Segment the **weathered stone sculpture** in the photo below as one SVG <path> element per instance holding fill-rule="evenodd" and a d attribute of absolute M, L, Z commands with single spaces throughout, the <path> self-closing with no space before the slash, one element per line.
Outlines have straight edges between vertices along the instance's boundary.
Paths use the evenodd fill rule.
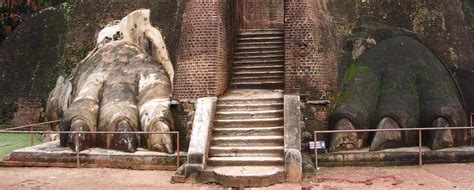
<path fill-rule="evenodd" d="M 126 132 L 138 131 L 153 132 L 164 132 L 174 130 L 174 121 L 170 109 L 170 99 L 172 95 L 172 85 L 174 72 L 162 37 L 159 31 L 150 24 L 150 10 L 139 10 L 131 13 L 120 21 L 115 21 L 115 25 L 109 26 L 101 31 L 98 37 L 97 46 L 76 68 L 68 79 L 60 78 L 50 96 L 47 105 L 47 115 L 49 120 L 61 119 L 60 127 L 56 126 L 53 130 L 70 131 L 93 131 Z M 135 152 L 137 147 L 142 145 L 151 150 L 172 153 L 174 149 L 171 134 L 140 135 L 130 134 L 60 134 L 60 141 L 62 146 L 68 146 L 77 152 L 95 146 L 129 152 Z M 79 147 L 75 142 L 79 140 Z"/>
<path fill-rule="evenodd" d="M 403 29 L 390 27 L 380 21 L 369 18 L 362 18 L 355 31 L 354 45 L 352 54 L 355 61 L 348 67 L 343 83 L 342 91 L 331 118 L 331 125 L 334 130 L 363 129 L 373 128 L 382 129 L 428 127 L 440 127 L 448 129 L 452 126 L 466 126 L 467 119 L 460 91 L 453 76 L 440 59 L 416 39 L 416 35 Z M 378 132 L 374 134 L 364 133 L 341 133 L 333 135 L 330 142 L 330 151 L 349 150 L 370 146 L 370 150 L 378 150 L 406 146 L 418 146 L 418 131 L 392 132 Z M 462 145 L 466 142 L 466 130 L 439 130 L 435 131 L 424 132 L 424 143 L 433 149 L 438 149 Z"/>

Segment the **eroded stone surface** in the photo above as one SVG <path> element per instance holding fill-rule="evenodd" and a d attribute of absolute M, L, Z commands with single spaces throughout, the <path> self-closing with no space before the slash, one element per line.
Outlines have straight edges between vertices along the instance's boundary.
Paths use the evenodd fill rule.
<path fill-rule="evenodd" d="M 117 168 L 140 169 L 155 169 L 176 170 L 176 153 L 174 154 L 161 153 L 140 148 L 134 153 L 130 153 L 108 149 L 96 148 L 90 148 L 79 153 L 80 159 L 81 167 L 98 167 Z M 9 162 L 16 162 L 31 163 L 34 167 L 36 162 L 38 166 L 58 163 L 69 164 L 76 164 L 77 153 L 66 147 L 62 147 L 59 145 L 59 141 L 53 141 L 34 146 L 16 150 L 5 157 L 4 161 Z M 186 156 L 186 152 L 180 152 L 180 162 L 184 163 Z"/>

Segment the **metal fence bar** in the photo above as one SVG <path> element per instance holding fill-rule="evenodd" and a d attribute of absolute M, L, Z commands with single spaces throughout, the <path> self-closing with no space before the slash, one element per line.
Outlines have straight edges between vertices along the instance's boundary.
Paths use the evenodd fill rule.
<path fill-rule="evenodd" d="M 0 134 L 27 134 L 31 133 L 36 134 L 71 134 L 75 133 L 86 134 L 175 134 L 180 132 L 175 131 L 167 132 L 118 132 L 98 131 L 94 131 L 96 132 L 88 131 L 83 131 L 79 132 L 75 131 L 32 131 L 34 132 L 26 131 L 1 131 L 0 129 Z"/>
<path fill-rule="evenodd" d="M 375 132 L 394 131 L 416 131 L 420 130 L 424 131 L 435 130 L 455 130 L 470 129 L 474 129 L 474 127 L 467 126 L 469 127 L 450 127 L 446 128 L 442 127 L 438 127 L 434 128 L 435 127 L 425 128 L 404 128 L 392 129 L 394 128 L 388 129 L 364 129 L 344 130 L 332 130 L 316 131 L 314 132 L 326 134 L 329 133 L 345 133 L 364 132 Z"/>
<path fill-rule="evenodd" d="M 32 124 L 21 126 L 9 128 L 4 129 L 0 130 L 1 131 L 8 131 L 20 129 L 29 128 L 31 127 L 44 125 L 49 124 L 58 123 L 61 121 L 59 120 L 56 120 L 52 121 L 44 122 L 40 123 Z"/>
<path fill-rule="evenodd" d="M 364 132 L 378 132 L 399 131 L 418 131 L 419 143 L 418 142 L 419 154 L 419 164 L 420 168 L 423 164 L 422 155 L 422 133 L 423 131 L 444 130 L 453 130 L 474 129 L 474 125 L 469 127 L 462 127 L 434 128 L 433 127 L 427 128 L 409 128 L 387 129 L 365 129 L 343 130 L 330 130 L 318 131 L 314 131 L 315 151 L 315 163 L 316 169 L 319 169 L 318 163 L 317 142 L 317 134 L 325 134 L 344 133 L 352 133 L 357 132 L 355 133 Z M 474 114 L 474 113 L 471 113 L 471 121 L 472 121 Z"/>

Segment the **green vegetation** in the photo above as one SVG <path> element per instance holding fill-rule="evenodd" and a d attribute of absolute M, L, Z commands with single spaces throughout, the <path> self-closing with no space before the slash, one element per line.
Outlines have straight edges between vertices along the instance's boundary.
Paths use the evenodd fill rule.
<path fill-rule="evenodd" d="M 4 160 L 2 159 L 9 153 L 14 150 L 30 146 L 30 135 L 28 134 L 0 134 L 0 160 Z M 41 142 L 42 137 L 39 135 L 34 135 L 33 138 L 33 143 L 36 144 L 42 143 Z"/>
<path fill-rule="evenodd" d="M 48 80 L 48 90 L 51 91 L 55 86 L 57 79 L 62 75 L 66 77 L 70 75 L 79 62 L 87 56 L 89 52 L 93 50 L 94 46 L 90 45 L 91 46 L 85 45 L 85 46 L 81 48 L 76 52 L 71 54 L 73 54 L 74 55 L 69 55 L 65 49 L 58 64 L 55 67 Z"/>
<path fill-rule="evenodd" d="M 67 2 L 65 2 L 60 5 L 60 10 L 63 11 L 64 14 L 66 19 L 68 22 L 71 21 L 72 13 L 74 8 L 72 4 Z"/>

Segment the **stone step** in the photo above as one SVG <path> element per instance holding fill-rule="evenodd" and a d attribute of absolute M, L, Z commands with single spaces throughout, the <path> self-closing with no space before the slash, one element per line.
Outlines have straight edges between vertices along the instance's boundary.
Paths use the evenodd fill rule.
<path fill-rule="evenodd" d="M 284 131 L 284 127 L 282 126 L 278 126 L 280 127 L 266 127 L 246 128 L 220 128 L 214 127 L 213 130 L 213 135 L 218 136 L 252 136 L 271 135 L 275 135 L 275 136 L 279 135 L 283 135 Z"/>
<path fill-rule="evenodd" d="M 283 110 L 263 110 L 261 111 L 235 111 L 225 112 L 219 111 L 221 112 L 216 112 L 216 118 L 219 119 L 249 119 L 260 118 L 279 117 L 283 117 Z"/>
<path fill-rule="evenodd" d="M 284 59 L 265 59 L 263 60 L 243 60 L 235 61 L 233 62 L 234 66 L 245 64 L 245 65 L 250 64 L 271 64 L 284 65 Z"/>
<path fill-rule="evenodd" d="M 276 75 L 272 76 L 240 76 L 232 77 L 232 80 L 239 81 L 256 80 L 265 80 L 269 79 L 284 80 L 284 75 Z"/>
<path fill-rule="evenodd" d="M 283 89 L 277 87 L 283 87 L 284 83 L 284 81 L 282 80 L 267 80 L 265 81 L 232 81 L 230 84 L 231 86 L 239 88 L 247 88 L 254 89 L 252 88 L 261 89 Z"/>
<path fill-rule="evenodd" d="M 259 31 L 239 31 L 238 34 L 239 37 L 259 36 L 284 36 L 284 31 L 280 30 L 264 30 L 266 31 L 261 30 Z"/>
<path fill-rule="evenodd" d="M 238 88 L 245 89 L 283 89 L 284 87 L 284 80 L 282 76 L 280 79 L 242 79 L 238 80 L 234 78 L 230 83 L 230 84 L 233 88 L 240 89 Z"/>
<path fill-rule="evenodd" d="M 215 126 L 218 127 L 228 127 L 232 128 L 239 127 L 265 127 L 278 126 L 282 126 L 283 124 L 283 118 L 257 118 L 255 119 L 219 119 L 215 120 Z"/>
<path fill-rule="evenodd" d="M 235 51 L 234 56 L 260 56 L 277 55 L 284 55 L 284 50 L 280 49 L 276 50 L 261 50 L 255 51 L 257 50 L 250 51 L 236 52 Z"/>
<path fill-rule="evenodd" d="M 282 41 L 284 40 L 284 36 L 273 36 L 269 37 L 240 37 L 237 39 L 239 43 L 240 42 L 247 42 L 249 41 L 254 42 L 271 41 Z"/>
<path fill-rule="evenodd" d="M 231 81 L 231 83 L 245 83 L 247 82 L 251 84 L 254 83 L 267 83 L 265 82 L 273 83 L 277 82 L 279 83 L 284 81 L 284 77 L 282 76 L 280 76 L 272 78 L 263 78 L 260 76 L 254 76 L 253 78 L 247 77 L 248 78 L 238 77 L 233 77 Z"/>
<path fill-rule="evenodd" d="M 239 32 L 249 32 L 264 31 L 284 31 L 284 28 L 254 28 L 252 29 L 239 29 Z"/>
<path fill-rule="evenodd" d="M 233 85 L 255 85 L 278 84 L 284 84 L 284 80 L 253 80 L 249 81 L 249 80 L 244 81 L 232 80 L 230 84 Z"/>
<path fill-rule="evenodd" d="M 253 46 L 272 45 L 277 45 L 282 46 L 284 45 L 284 41 L 280 41 L 272 40 L 273 41 L 268 41 L 254 42 L 250 41 L 242 42 L 237 43 L 237 47 Z"/>
<path fill-rule="evenodd" d="M 246 71 L 242 72 L 233 72 L 233 76 L 250 76 L 248 75 L 252 76 L 265 75 L 271 75 L 284 74 L 284 71 Z"/>
<path fill-rule="evenodd" d="M 234 64 L 233 67 L 233 71 L 243 70 L 248 69 L 246 70 L 251 69 L 261 70 L 268 69 L 278 69 L 282 71 L 284 71 L 285 67 L 283 63 L 255 63 L 253 64 Z"/>
<path fill-rule="evenodd" d="M 277 135 L 275 136 L 216 136 L 212 137 L 211 142 L 211 146 L 283 146 L 284 144 L 284 137 L 281 135 Z"/>
<path fill-rule="evenodd" d="M 240 105 L 259 104 L 279 103 L 283 103 L 283 96 L 275 96 L 271 97 L 267 97 L 257 98 L 247 97 L 249 98 L 243 97 L 227 97 L 218 99 L 218 105 L 226 104 L 229 105 Z"/>
<path fill-rule="evenodd" d="M 253 51 L 272 50 L 280 50 L 284 49 L 284 47 L 280 45 L 267 45 L 263 46 L 248 46 L 238 47 L 235 49 L 237 52 L 248 51 Z"/>
<path fill-rule="evenodd" d="M 233 72 L 259 72 L 257 71 L 266 72 L 284 72 L 284 67 L 282 66 L 242 66 L 244 67 L 233 68 Z M 246 67 L 248 68 L 245 68 Z"/>
<path fill-rule="evenodd" d="M 283 166 L 208 166 L 204 171 L 199 177 L 199 181 L 203 183 L 217 183 L 225 187 L 235 187 L 239 188 L 244 187 L 265 187 L 276 184 L 285 182 L 285 171 Z"/>
<path fill-rule="evenodd" d="M 233 66 L 234 70 L 243 70 L 247 69 L 252 70 L 258 70 L 273 69 L 277 69 L 281 70 L 284 69 L 284 65 L 241 65 L 237 66 Z"/>
<path fill-rule="evenodd" d="M 232 147 L 228 147 L 212 146 L 209 153 L 211 158 L 212 157 L 283 157 L 284 155 L 284 147 L 282 146 L 266 146 L 244 147 L 238 147 L 240 146 Z"/>
<path fill-rule="evenodd" d="M 255 104 L 251 103 L 249 104 L 241 104 L 237 105 L 227 104 L 217 104 L 217 106 L 216 106 L 218 111 L 255 111 L 264 110 L 279 109 L 283 109 L 283 103 L 257 103 Z"/>
<path fill-rule="evenodd" d="M 260 55 L 245 55 L 247 56 L 238 55 L 234 56 L 234 63 L 235 61 L 246 60 L 263 60 L 272 59 L 283 60 L 284 62 L 284 53 L 280 53 L 276 54 Z"/>
<path fill-rule="evenodd" d="M 235 89 L 284 89 L 284 84 L 283 82 L 281 83 L 271 83 L 253 84 L 231 84 L 231 87 Z"/>
<path fill-rule="evenodd" d="M 282 157 L 212 157 L 208 158 L 208 164 L 211 166 L 280 166 L 284 164 L 284 158 Z"/>

